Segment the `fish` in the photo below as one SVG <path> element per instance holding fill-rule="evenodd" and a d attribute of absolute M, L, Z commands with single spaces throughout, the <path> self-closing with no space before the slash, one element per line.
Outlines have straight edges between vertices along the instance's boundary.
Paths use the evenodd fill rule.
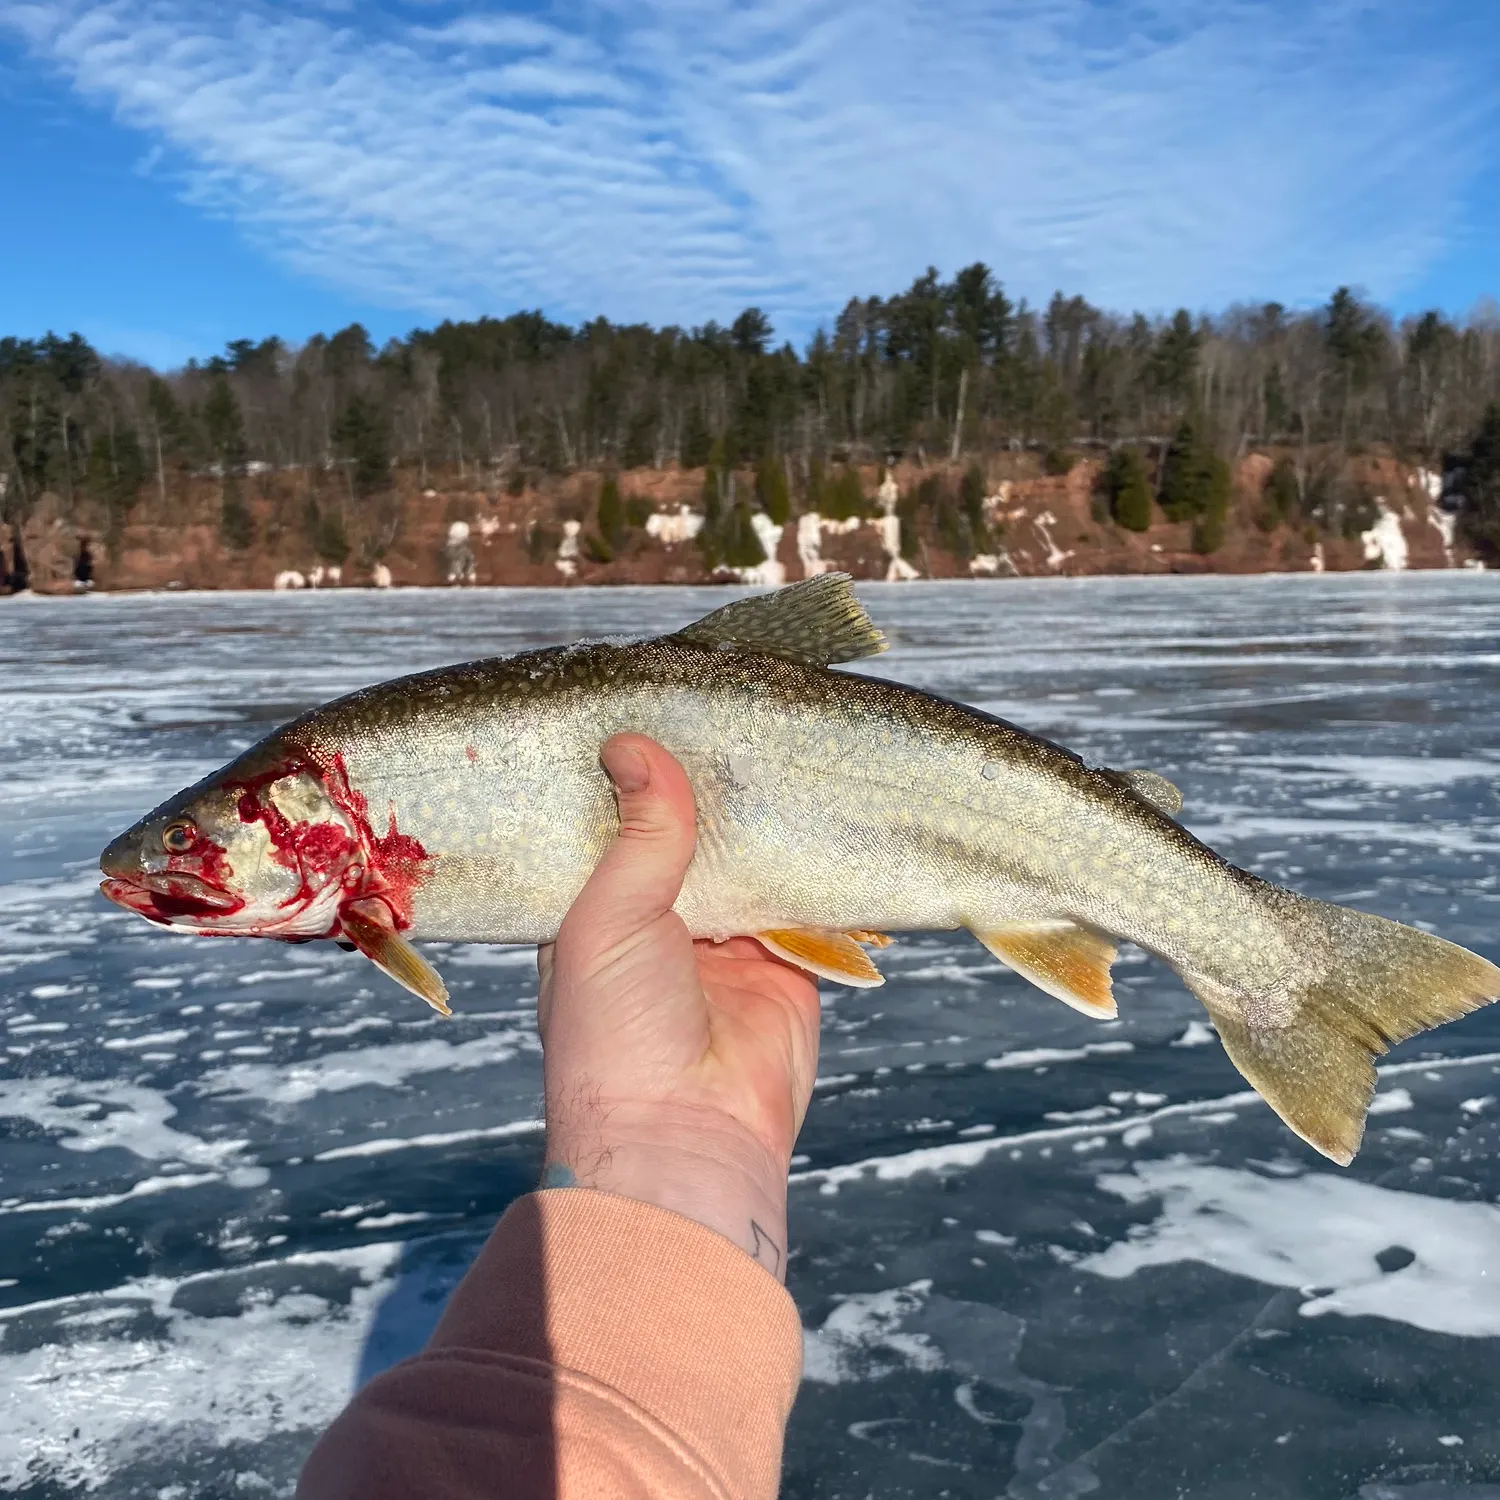
<path fill-rule="evenodd" d="M 1358 1149 L 1376 1080 L 1374 1060 L 1393 1044 L 1500 997 L 1500 968 L 1430 933 L 1294 893 L 1229 864 L 1180 824 L 1181 793 L 1150 770 L 1100 767 L 1007 721 L 907 685 L 834 667 L 887 649 L 843 574 L 830 573 L 728 604 L 686 628 L 651 640 L 586 642 L 445 667 L 370 686 L 304 714 L 138 821 L 102 853 L 103 895 L 156 924 L 205 935 L 340 941 L 446 1015 L 447 989 L 416 942 L 548 943 L 619 826 L 598 750 L 616 732 L 635 731 L 656 739 L 685 766 L 697 800 L 697 846 L 675 908 L 696 939 L 750 935 L 780 959 L 845 987 L 872 988 L 884 982 L 871 953 L 900 931 L 968 929 L 1001 964 L 1090 1018 L 1116 1017 L 1110 970 L 1122 940 L 1164 959 L 1205 1007 L 1232 1062 L 1294 1133 L 1344 1166 Z"/>

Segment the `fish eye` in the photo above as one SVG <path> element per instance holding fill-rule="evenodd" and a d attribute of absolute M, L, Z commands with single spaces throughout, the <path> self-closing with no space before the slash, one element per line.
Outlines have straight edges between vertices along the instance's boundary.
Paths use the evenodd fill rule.
<path fill-rule="evenodd" d="M 162 831 L 161 840 L 164 849 L 170 854 L 186 854 L 194 847 L 198 831 L 195 824 L 189 820 L 183 819 L 167 824 Z"/>

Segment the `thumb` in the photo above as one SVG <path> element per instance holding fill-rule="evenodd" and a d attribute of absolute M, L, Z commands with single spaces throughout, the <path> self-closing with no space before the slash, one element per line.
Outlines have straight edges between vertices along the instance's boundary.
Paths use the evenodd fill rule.
<path fill-rule="evenodd" d="M 673 908 L 696 846 L 696 811 L 692 788 L 682 767 L 671 754 L 653 740 L 638 734 L 614 736 L 601 748 L 600 761 L 614 787 L 619 811 L 619 832 L 575 902 L 562 927 L 587 935 L 587 947 L 602 956 Z"/>

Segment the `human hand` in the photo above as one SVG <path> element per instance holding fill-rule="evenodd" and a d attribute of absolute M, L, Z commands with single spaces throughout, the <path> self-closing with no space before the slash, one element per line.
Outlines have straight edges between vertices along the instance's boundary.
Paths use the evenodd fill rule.
<path fill-rule="evenodd" d="M 672 908 L 695 848 L 694 794 L 682 767 L 664 748 L 642 735 L 627 734 L 608 740 L 599 757 L 616 790 L 621 830 L 566 916 L 555 943 L 539 949 L 539 1027 L 543 1041 L 547 1176 L 647 1201 L 694 1219 L 741 1246 L 776 1276 L 785 1278 L 786 1183 L 792 1147 L 806 1111 L 817 1066 L 819 1009 L 816 980 L 742 936 L 720 944 L 694 940 Z"/>

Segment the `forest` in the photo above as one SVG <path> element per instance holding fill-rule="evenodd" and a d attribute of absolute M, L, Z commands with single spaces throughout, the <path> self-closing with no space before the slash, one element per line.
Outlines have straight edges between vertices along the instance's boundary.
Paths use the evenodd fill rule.
<path fill-rule="evenodd" d="M 761 309 L 691 329 L 592 322 L 571 328 L 534 311 L 420 329 L 377 348 L 359 323 L 295 347 L 277 338 L 235 340 L 218 356 L 168 372 L 102 354 L 77 334 L 0 340 L 0 519 L 19 524 L 47 492 L 68 512 L 87 500 L 119 527 L 145 492 L 166 501 L 174 474 L 220 476 L 225 543 L 244 546 L 250 522 L 237 477 L 303 466 L 336 479 L 346 508 L 392 488 L 398 474 L 475 476 L 519 494 L 531 477 L 580 469 L 703 468 L 731 508 L 827 509 L 838 467 L 900 458 L 930 464 L 971 462 L 1003 450 L 1036 450 L 1050 472 L 1063 472 L 1081 450 L 1106 450 L 1105 504 L 1119 524 L 1143 530 L 1158 504 L 1169 519 L 1212 516 L 1227 461 L 1259 447 L 1282 455 L 1267 504 L 1332 529 L 1352 500 L 1337 483 L 1343 457 L 1373 448 L 1469 471 L 1464 525 L 1479 544 L 1500 543 L 1500 313 L 1491 307 L 1458 321 L 1434 310 L 1399 320 L 1343 287 L 1314 310 L 1250 304 L 1215 314 L 1116 314 L 1059 292 L 1043 307 L 1012 299 L 988 267 L 975 263 L 946 280 L 932 268 L 896 296 L 855 298 L 800 350 L 782 341 Z M 733 474 L 755 471 L 736 500 Z"/>

